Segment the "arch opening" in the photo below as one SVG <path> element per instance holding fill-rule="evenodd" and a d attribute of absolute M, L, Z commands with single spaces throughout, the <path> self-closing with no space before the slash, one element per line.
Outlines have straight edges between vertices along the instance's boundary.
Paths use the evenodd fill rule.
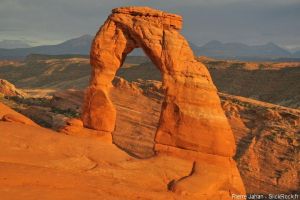
<path fill-rule="evenodd" d="M 162 74 L 149 58 L 144 53 L 141 48 L 137 48 L 127 55 L 123 64 L 118 70 L 115 78 L 113 82 L 114 87 L 110 90 L 110 97 L 116 109 L 116 124 L 115 129 L 112 133 L 113 141 L 118 147 L 135 156 L 141 158 L 147 158 L 154 155 L 154 140 L 158 125 L 161 111 L 162 102 L 164 97 L 164 93 L 162 87 Z"/>

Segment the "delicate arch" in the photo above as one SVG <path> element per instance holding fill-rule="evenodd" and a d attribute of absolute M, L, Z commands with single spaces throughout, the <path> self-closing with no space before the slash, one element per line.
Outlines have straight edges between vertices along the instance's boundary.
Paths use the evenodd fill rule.
<path fill-rule="evenodd" d="M 111 84 L 116 72 L 122 64 L 127 54 L 137 47 L 141 47 L 162 73 L 163 85 L 166 92 L 155 140 L 156 144 L 172 146 L 185 149 L 212 154 L 226 156 L 233 156 L 235 149 L 234 138 L 227 120 L 221 107 L 219 98 L 208 71 L 203 64 L 195 60 L 193 53 L 188 43 L 182 35 L 177 31 L 181 29 L 182 23 L 182 19 L 180 16 L 148 8 L 128 7 L 130 8 L 120 8 L 114 9 L 112 13 L 98 32 L 93 42 L 91 50 L 91 57 L 92 73 L 89 87 L 86 92 L 82 117 L 85 128 L 86 127 L 111 133 L 115 129 L 116 111 L 109 97 L 109 91 L 112 86 Z"/>

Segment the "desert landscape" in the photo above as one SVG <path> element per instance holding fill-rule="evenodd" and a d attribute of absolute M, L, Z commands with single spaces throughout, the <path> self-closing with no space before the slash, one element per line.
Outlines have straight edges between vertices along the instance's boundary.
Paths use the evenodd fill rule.
<path fill-rule="evenodd" d="M 223 109 L 233 130 L 237 146 L 236 159 L 247 190 L 251 193 L 262 192 L 290 192 L 299 190 L 298 180 L 299 164 L 299 132 L 300 112 L 297 105 L 287 107 L 226 93 L 219 88 Z M 37 55 L 33 55 L 24 62 L 2 63 L 0 70 L 4 77 L 17 85 L 18 90 L 12 85 L 1 84 L 2 102 L 43 126 L 56 131 L 65 126 L 69 118 L 80 116 L 85 87 L 87 86 L 90 72 L 89 59 L 76 57 L 66 58 L 41 57 Z M 148 158 L 154 155 L 153 149 L 155 129 L 158 123 L 163 95 L 159 72 L 149 60 L 143 57 L 128 57 L 118 74 L 121 77 L 116 77 L 113 82 L 114 86 L 111 95 L 117 110 L 116 130 L 113 134 L 113 142 L 127 152 L 139 158 Z M 279 184 L 278 180 L 282 177 L 286 177 L 284 181 Z M 292 100 L 296 97 L 292 95 L 285 100 Z M 225 82 L 224 80 L 214 79 L 215 82 Z M 33 74 L 25 74 L 24 71 L 31 71 Z M 42 66 L 35 74 L 35 68 Z M 19 76 L 15 75 L 19 70 Z M 259 87 L 258 83 L 253 87 Z M 212 70 L 208 67 L 213 76 Z M 286 63 L 286 68 L 290 67 Z M 5 73 L 6 69 L 11 69 Z M 281 73 L 277 69 L 275 72 Z"/>
<path fill-rule="evenodd" d="M 172 199 L 201 200 L 234 199 L 241 198 L 245 195 L 262 195 L 275 194 L 298 195 L 300 191 L 299 181 L 300 103 L 300 61 L 244 61 L 212 58 L 204 56 L 197 56 L 190 44 L 179 32 L 182 27 L 182 20 L 181 16 L 145 7 L 123 7 L 114 9 L 96 35 L 91 47 L 91 55 L 63 54 L 59 55 L 29 54 L 23 59 L 0 59 L 0 145 L 2 149 L 0 157 L 0 199 L 130 199 Z M 138 48 L 145 55 L 130 55 L 131 50 Z"/>

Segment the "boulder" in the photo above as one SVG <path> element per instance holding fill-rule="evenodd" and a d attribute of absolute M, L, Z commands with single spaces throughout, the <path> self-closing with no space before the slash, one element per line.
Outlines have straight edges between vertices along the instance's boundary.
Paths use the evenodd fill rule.
<path fill-rule="evenodd" d="M 0 79 L 0 93 L 4 95 L 5 96 L 15 96 L 20 97 L 22 98 L 26 96 L 26 93 L 21 90 L 16 88 L 15 85 L 14 85 L 6 80 L 2 79 Z"/>

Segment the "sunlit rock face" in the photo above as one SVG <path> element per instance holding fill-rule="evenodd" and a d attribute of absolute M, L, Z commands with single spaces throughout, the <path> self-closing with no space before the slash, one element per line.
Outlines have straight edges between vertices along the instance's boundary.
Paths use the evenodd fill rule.
<path fill-rule="evenodd" d="M 155 137 L 155 149 L 157 153 L 171 154 L 196 161 L 189 177 L 183 180 L 174 181 L 170 186 L 170 190 L 179 193 L 189 193 L 197 195 L 205 195 L 208 199 L 211 194 L 230 197 L 229 192 L 244 193 L 244 188 L 235 163 L 231 158 L 235 153 L 235 144 L 232 132 L 221 106 L 217 91 L 206 67 L 195 59 L 189 44 L 179 32 L 182 26 L 182 17 L 177 15 L 164 12 L 146 7 L 124 7 L 114 9 L 95 37 L 92 45 L 90 59 L 92 70 L 90 84 L 86 91 L 83 109 L 82 120 L 85 127 L 109 133 L 114 132 L 116 119 L 116 110 L 110 98 L 110 91 L 115 74 L 122 64 L 127 54 L 136 48 L 142 48 L 146 54 L 161 72 L 165 95 L 162 105 L 161 114 Z"/>
<path fill-rule="evenodd" d="M 95 129 L 110 132 L 114 131 L 116 111 L 109 98 L 109 92 L 111 84 L 116 72 L 122 64 L 127 54 L 137 47 L 141 47 L 159 69 L 162 73 L 165 96 L 159 126 L 157 131 L 156 142 L 162 144 L 178 147 L 185 149 L 220 155 L 227 156 L 232 156 L 235 151 L 234 141 L 230 127 L 220 105 L 220 101 L 210 76 L 205 66 L 194 59 L 193 53 L 184 37 L 177 31 L 181 29 L 182 22 L 182 18 L 177 15 L 166 13 L 148 8 L 142 7 L 116 8 L 101 28 L 94 40 L 91 51 L 91 62 L 93 69 L 90 85 L 87 92 L 83 116 L 84 126 Z"/>
<path fill-rule="evenodd" d="M 26 93 L 21 90 L 16 88 L 15 85 L 12 84 L 6 80 L 2 79 L 0 79 L 0 94 L 4 95 L 5 96 L 16 96 L 22 98 L 24 98 L 26 95 Z"/>

